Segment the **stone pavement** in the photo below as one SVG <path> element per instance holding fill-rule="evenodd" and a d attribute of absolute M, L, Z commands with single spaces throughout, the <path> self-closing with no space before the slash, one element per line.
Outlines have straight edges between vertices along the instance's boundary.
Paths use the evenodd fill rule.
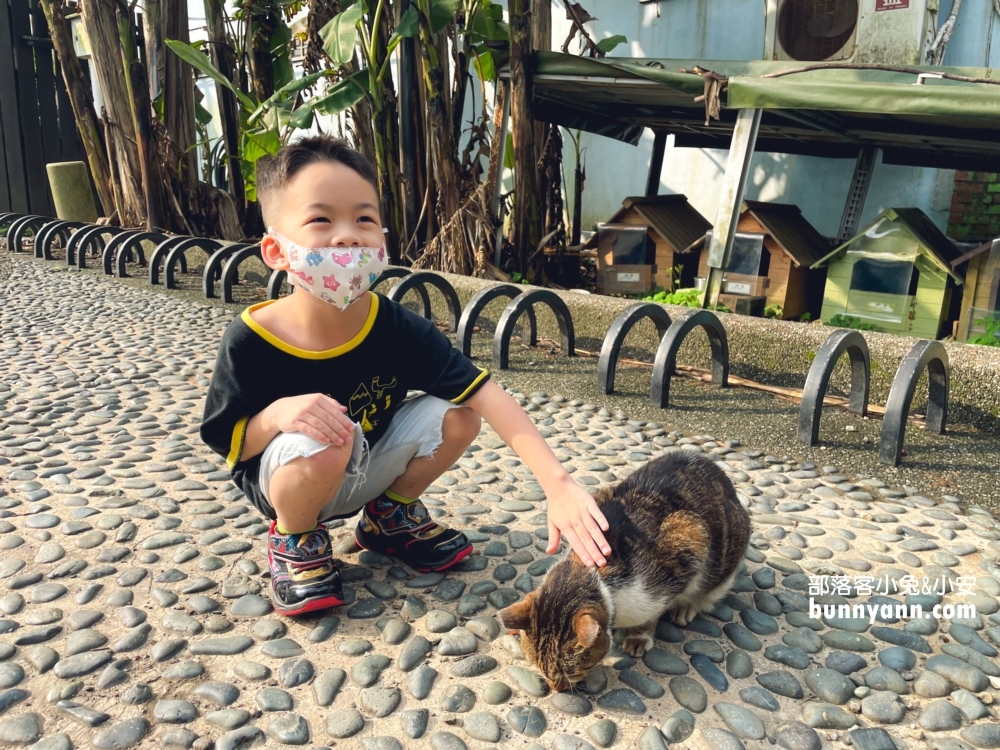
<path fill-rule="evenodd" d="M 235 490 L 221 461 L 198 441 L 197 429 L 217 343 L 233 312 L 24 259 L 0 258 L 10 269 L 0 310 L 0 744 L 55 748 L 322 746 L 373 748 L 547 747 L 738 748 L 1000 748 L 995 702 L 1000 696 L 1000 525 L 984 511 L 910 488 L 892 489 L 875 478 L 840 476 L 836 468 L 773 457 L 721 437 L 686 435 L 560 396 L 517 394 L 563 462 L 585 487 L 615 481 L 665 450 L 701 450 L 719 459 L 754 517 L 755 530 L 743 575 L 724 602 L 683 629 L 661 622 L 656 647 L 639 662 L 614 653 L 573 694 L 551 695 L 521 655 L 516 637 L 502 634 L 494 612 L 535 587 L 555 559 L 545 554 L 545 500 L 526 468 L 487 428 L 461 461 L 424 495 L 431 512 L 471 534 L 477 550 L 455 573 L 420 575 L 354 546 L 351 523 L 332 532 L 345 569 L 349 605 L 331 613 L 293 620 L 275 616 L 265 596 L 263 522 Z M 818 605 L 967 604 L 977 608 L 950 620 L 898 618 L 894 609 L 876 612 L 877 620 L 810 612 L 810 596 Z"/>

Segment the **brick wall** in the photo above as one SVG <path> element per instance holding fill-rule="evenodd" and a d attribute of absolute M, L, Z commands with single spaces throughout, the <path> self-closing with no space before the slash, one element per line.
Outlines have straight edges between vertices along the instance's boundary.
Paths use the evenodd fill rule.
<path fill-rule="evenodd" d="M 976 242 L 1000 236 L 1000 176 L 995 172 L 978 172 L 956 171 L 947 235 L 959 241 Z"/>

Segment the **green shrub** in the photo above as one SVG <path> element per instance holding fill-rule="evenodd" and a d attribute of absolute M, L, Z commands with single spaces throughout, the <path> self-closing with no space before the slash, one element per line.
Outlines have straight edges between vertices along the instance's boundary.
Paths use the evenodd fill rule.
<path fill-rule="evenodd" d="M 976 345 L 1000 347 L 1000 319 L 988 319 L 984 318 L 975 322 L 985 327 L 985 333 L 970 338 L 966 343 Z"/>
<path fill-rule="evenodd" d="M 764 317 L 766 318 L 779 319 L 783 317 L 783 306 L 778 304 L 772 304 L 766 306 L 764 310 Z"/>
<path fill-rule="evenodd" d="M 873 331 L 877 330 L 876 325 L 871 323 L 862 323 L 859 317 L 840 314 L 834 316 L 825 324 L 829 326 L 848 328 L 857 330 L 868 331 Z"/>

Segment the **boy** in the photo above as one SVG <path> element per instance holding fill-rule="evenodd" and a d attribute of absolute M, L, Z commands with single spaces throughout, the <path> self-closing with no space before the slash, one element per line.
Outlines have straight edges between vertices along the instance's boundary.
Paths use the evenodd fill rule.
<path fill-rule="evenodd" d="M 285 270 L 296 291 L 289 296 L 249 307 L 223 333 L 200 433 L 204 442 L 226 459 L 234 480 L 262 513 L 272 520 L 268 541 L 272 599 L 278 613 L 293 615 L 343 604 L 342 587 L 324 521 L 362 513 L 355 535 L 361 547 L 394 556 L 421 572 L 446 570 L 473 551 L 466 535 L 432 521 L 419 496 L 461 456 L 478 434 L 483 417 L 533 472 L 549 499 L 549 553 L 556 551 L 562 534 L 588 565 L 603 565 L 610 551 L 602 534 L 608 525 L 592 497 L 571 479 L 519 405 L 449 343 L 431 322 L 368 290 L 387 263 L 375 173 L 369 161 L 342 141 L 319 135 L 301 140 L 258 162 L 257 191 L 268 233 L 261 242 L 262 259 L 271 269 Z M 426 394 L 406 401 L 408 390 Z"/>

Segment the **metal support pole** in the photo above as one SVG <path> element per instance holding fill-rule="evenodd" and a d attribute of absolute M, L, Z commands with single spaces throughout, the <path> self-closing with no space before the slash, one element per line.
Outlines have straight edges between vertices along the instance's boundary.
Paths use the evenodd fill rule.
<path fill-rule="evenodd" d="M 501 199 L 502 193 L 504 164 L 506 159 L 507 137 L 509 126 L 511 99 L 510 83 L 502 87 L 502 114 L 500 131 L 494 142 L 499 143 L 500 149 L 493 188 L 493 192 L 491 204 L 493 216 L 497 219 L 497 229 L 495 237 L 495 251 L 494 264 L 499 267 L 501 260 L 503 229 L 504 218 Z"/>
<path fill-rule="evenodd" d="M 855 236 L 873 175 L 874 168 L 879 150 L 876 146 L 863 146 L 859 151 L 840 226 L 837 237 L 838 245 Z"/>
<path fill-rule="evenodd" d="M 730 259 L 736 229 L 744 197 L 749 171 L 761 120 L 762 109 L 744 109 L 739 111 L 734 130 L 723 183 L 722 195 L 713 229 L 707 262 L 709 273 L 703 307 L 714 309 L 717 304 L 722 285 L 723 269 L 727 266 Z"/>
<path fill-rule="evenodd" d="M 657 131 L 654 135 L 653 151 L 652 153 L 645 194 L 648 197 L 656 196 L 659 191 L 661 173 L 665 150 L 667 135 L 666 131 Z"/>

